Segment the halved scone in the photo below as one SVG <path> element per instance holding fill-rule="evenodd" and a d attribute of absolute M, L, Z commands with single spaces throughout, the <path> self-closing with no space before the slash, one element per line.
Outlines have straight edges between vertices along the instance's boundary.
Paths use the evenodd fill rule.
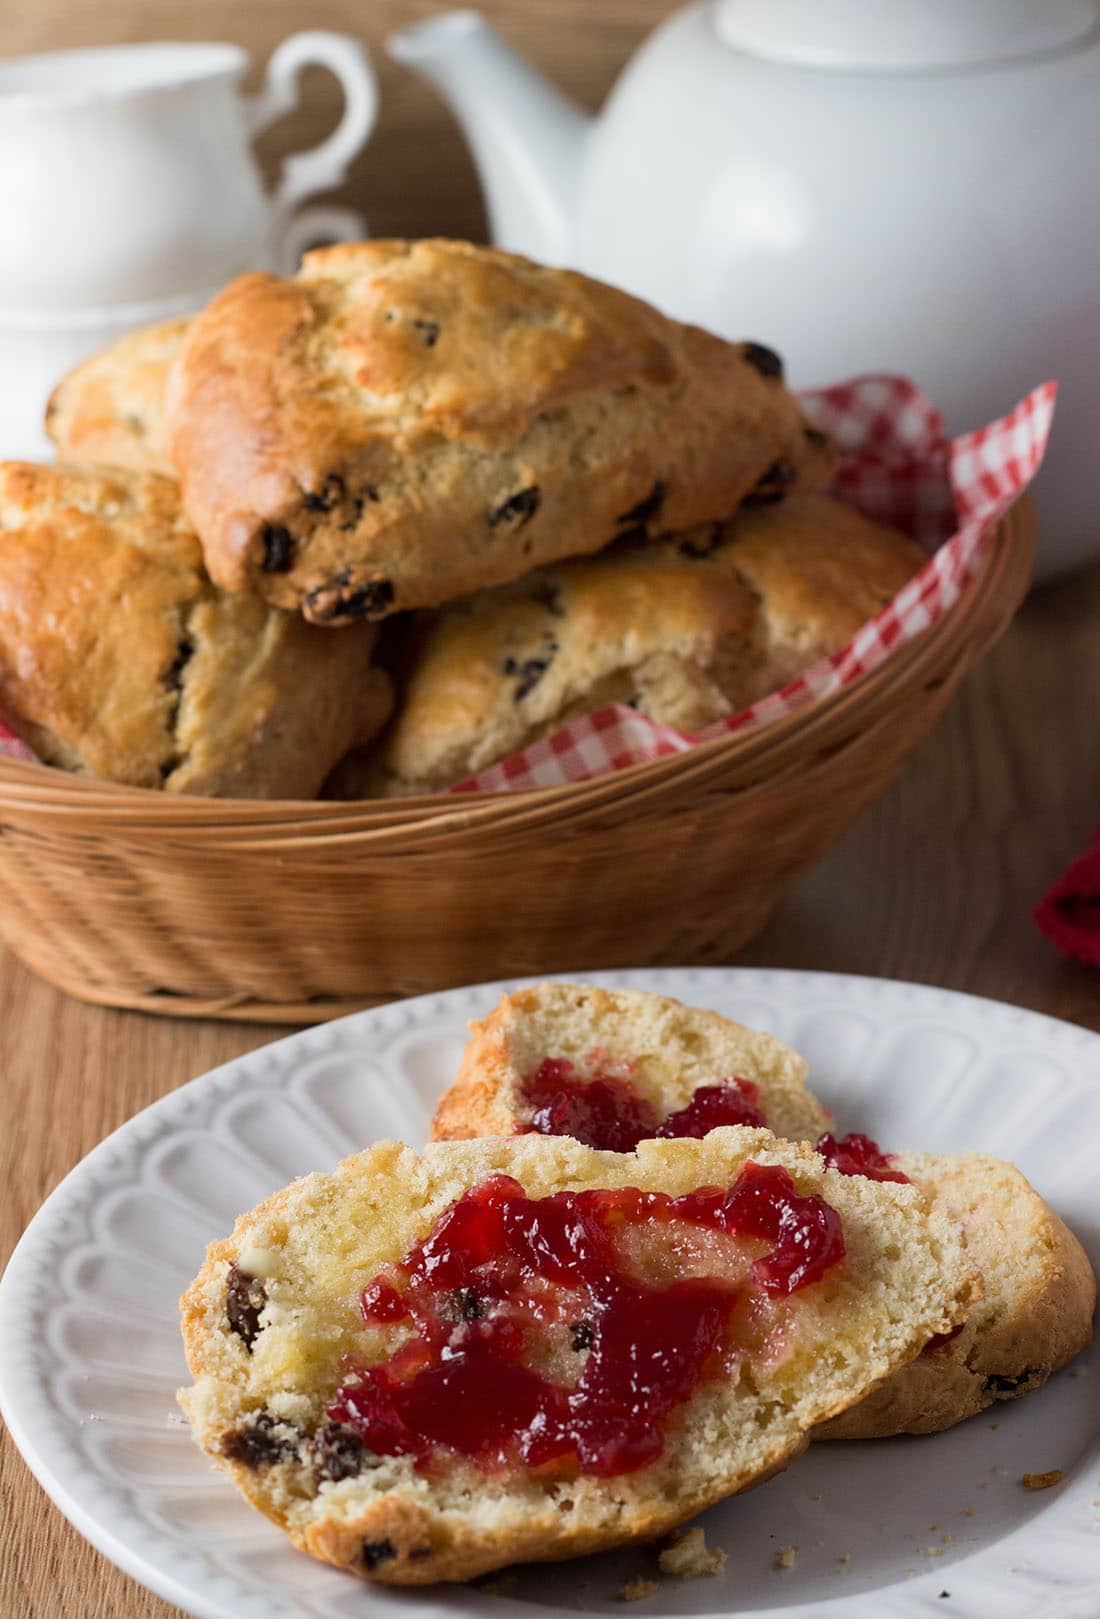
<path fill-rule="evenodd" d="M 1088 1258 L 1074 1235 L 1014 1166 L 989 1156 L 884 1153 L 864 1135 L 833 1136 L 823 1110 L 805 1087 L 806 1063 L 778 1041 L 701 1011 L 652 995 L 548 983 L 506 997 L 489 1019 L 473 1024 L 458 1078 L 442 1099 L 432 1127 L 435 1138 L 533 1132 L 575 1136 L 597 1146 L 622 1150 L 634 1144 L 641 1128 L 662 1136 L 697 1135 L 720 1123 L 762 1121 L 743 1116 L 746 1100 L 776 1132 L 814 1140 L 828 1162 L 845 1174 L 912 1181 L 963 1230 L 981 1286 L 965 1324 L 943 1341 L 937 1340 L 814 1437 L 859 1438 L 942 1431 L 999 1401 L 1030 1393 L 1089 1344 L 1097 1286 Z M 747 1075 L 754 1089 L 747 1098 L 733 1075 Z"/>
<path fill-rule="evenodd" d="M 661 1134 L 666 1119 L 691 1106 L 694 1123 L 682 1118 L 668 1134 L 699 1134 L 719 1124 L 764 1126 L 788 1139 L 813 1141 L 830 1127 L 830 1116 L 806 1087 L 807 1064 L 796 1052 L 772 1036 L 745 1027 L 718 1014 L 645 992 L 550 982 L 506 994 L 490 1017 L 473 1024 L 456 1081 L 441 1099 L 432 1126 L 432 1140 L 535 1132 L 571 1136 L 599 1149 L 628 1150 L 640 1139 Z"/>
<path fill-rule="evenodd" d="M 1080 1242 L 1014 1165 L 979 1153 L 954 1156 L 902 1152 L 889 1155 L 892 1166 L 924 1190 L 937 1206 L 960 1223 L 982 1288 L 961 1328 L 944 1342 L 935 1342 L 851 1410 L 827 1425 L 815 1438 L 869 1438 L 940 1432 L 1000 1401 L 1014 1399 L 1035 1390 L 1091 1343 L 1097 1281 Z"/>
<path fill-rule="evenodd" d="M 708 1505 L 776 1472 L 801 1451 L 814 1425 L 848 1408 L 934 1334 L 950 1331 L 966 1312 L 971 1276 L 957 1227 L 912 1187 L 839 1175 L 808 1149 L 739 1127 L 698 1140 L 645 1141 L 634 1154 L 598 1153 L 568 1139 L 521 1138 L 433 1144 L 422 1154 L 385 1142 L 270 1197 L 209 1249 L 205 1266 L 182 1300 L 184 1341 L 195 1384 L 180 1395 L 200 1446 L 298 1546 L 323 1560 L 396 1585 L 467 1578 L 518 1560 L 553 1560 L 660 1535 Z"/>

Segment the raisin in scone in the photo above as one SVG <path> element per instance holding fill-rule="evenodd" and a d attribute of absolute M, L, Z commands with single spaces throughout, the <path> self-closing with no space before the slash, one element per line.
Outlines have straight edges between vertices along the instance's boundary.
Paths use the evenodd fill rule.
<path fill-rule="evenodd" d="M 192 321 L 168 379 L 165 441 L 214 579 L 225 588 L 255 593 L 325 624 L 434 605 L 510 579 L 557 557 L 599 551 L 622 533 L 684 529 L 730 513 L 747 497 L 766 498 L 827 481 L 834 463 L 830 442 L 805 421 L 773 353 L 757 343 L 734 344 L 668 319 L 627 294 L 572 272 L 549 269 L 500 251 L 457 241 L 371 241 L 314 251 L 290 280 L 255 272 L 231 284 Z"/>
<path fill-rule="evenodd" d="M 702 1135 L 719 1124 L 765 1126 L 779 1136 L 812 1142 L 830 1128 L 830 1116 L 806 1087 L 807 1065 L 802 1057 L 775 1037 L 745 1027 L 721 1015 L 648 992 L 606 989 L 592 985 L 549 982 L 503 995 L 499 1006 L 485 1019 L 472 1023 L 458 1076 L 439 1103 L 430 1131 L 433 1141 L 535 1131 L 572 1137 L 594 1147 L 627 1151 L 647 1136 Z"/>
<path fill-rule="evenodd" d="M 394 796 L 437 791 L 506 757 L 574 718 L 613 703 L 629 704 L 662 724 L 692 734 L 779 689 L 816 660 L 841 649 L 928 559 L 904 534 L 865 519 L 853 506 L 808 493 L 672 539 L 567 562 L 421 616 L 411 623 L 395 669 L 401 698 L 394 721 L 369 758 L 348 760 L 327 790 L 333 797 Z"/>
<path fill-rule="evenodd" d="M 186 316 L 131 332 L 71 371 L 55 388 L 47 405 L 45 425 L 62 461 L 110 466 L 175 475 L 163 445 L 164 399 L 167 376 L 190 320 Z"/>
<path fill-rule="evenodd" d="M 849 1406 L 935 1334 L 950 1331 L 966 1310 L 971 1276 L 957 1228 L 913 1187 L 846 1177 L 826 1168 L 810 1149 L 752 1129 L 719 1129 L 705 1140 L 645 1141 L 634 1154 L 597 1153 L 572 1141 L 534 1137 L 433 1144 L 423 1154 L 382 1142 L 324 1174 L 300 1180 L 240 1219 L 229 1239 L 215 1243 L 182 1303 L 184 1344 L 194 1384 L 179 1396 L 201 1448 L 297 1546 L 326 1561 L 395 1585 L 468 1578 L 518 1560 L 555 1560 L 665 1533 L 708 1505 L 778 1471 L 803 1449 L 812 1426 Z"/>
<path fill-rule="evenodd" d="M 701 1136 L 723 1123 L 765 1123 L 777 1133 L 816 1139 L 818 1152 L 840 1173 L 913 1183 L 963 1229 L 982 1288 L 963 1325 L 943 1341 L 937 1341 L 814 1437 L 861 1438 L 942 1431 L 993 1404 L 1032 1391 L 1089 1344 L 1097 1289 L 1091 1266 L 1079 1242 L 1015 1167 L 989 1156 L 884 1153 L 866 1135 L 833 1136 L 826 1115 L 805 1087 L 806 1064 L 778 1042 L 701 1011 L 656 996 L 549 982 L 505 996 L 491 1017 L 473 1025 L 457 1079 L 440 1103 L 432 1127 L 433 1140 L 529 1133 L 571 1136 L 599 1149 L 628 1150 L 643 1136 Z"/>
<path fill-rule="evenodd" d="M 78 773 L 172 792 L 241 797 L 312 797 L 347 746 L 366 741 L 387 717 L 391 697 L 388 677 L 372 666 L 373 626 L 330 635 L 257 600 L 227 595 L 213 586 L 203 569 L 201 546 L 181 513 L 177 484 L 157 475 L 104 469 L 10 463 L 0 465 L 0 707 L 42 760 Z"/>
<path fill-rule="evenodd" d="M 732 573 L 688 560 L 675 546 L 661 544 L 550 568 L 394 627 L 392 672 L 402 701 L 392 726 L 370 755 L 350 757 L 327 785 L 326 796 L 352 798 L 431 793 L 482 769 L 577 717 L 614 703 L 628 704 L 679 730 L 692 733 L 731 711 L 728 693 L 748 687 L 764 658 L 764 628 L 756 597 Z"/>

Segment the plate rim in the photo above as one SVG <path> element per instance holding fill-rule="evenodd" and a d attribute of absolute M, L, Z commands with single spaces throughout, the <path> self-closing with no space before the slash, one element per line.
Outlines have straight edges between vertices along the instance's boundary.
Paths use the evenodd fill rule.
<path fill-rule="evenodd" d="M 330 1051 L 345 1043 L 348 1032 L 400 1009 L 414 1025 L 420 1009 L 477 994 L 504 993 L 542 982 L 584 982 L 615 988 L 642 988 L 658 979 L 664 986 L 656 993 L 687 996 L 686 986 L 722 982 L 742 992 L 806 989 L 913 1001 L 915 1007 L 965 1006 L 974 1015 L 1011 1019 L 1055 1045 L 1071 1045 L 1095 1059 L 1095 1083 L 1100 1084 L 1100 1032 L 1006 1001 L 918 981 L 819 970 L 748 966 L 656 967 L 511 976 L 458 986 L 364 1009 L 265 1042 L 187 1080 L 132 1115 L 82 1157 L 49 1192 L 24 1229 L 0 1275 L 0 1414 L 21 1457 L 49 1499 L 85 1540 L 135 1582 L 198 1619 L 237 1619 L 233 1608 L 189 1585 L 130 1545 L 107 1521 L 93 1516 L 71 1492 L 50 1459 L 46 1434 L 35 1430 L 34 1406 L 46 1404 L 40 1383 L 30 1377 L 31 1413 L 25 1420 L 9 1384 L 27 1382 L 18 1368 L 12 1371 L 19 1334 L 10 1324 L 11 1300 L 37 1291 L 29 1274 L 33 1252 L 83 1182 L 115 1151 L 132 1155 L 155 1116 L 174 1114 L 200 1091 L 217 1091 L 228 1073 L 257 1068 L 275 1055 L 276 1066 L 285 1067 L 288 1054 L 318 1045 Z M 796 1619 L 844 1606 L 857 1614 L 874 1599 L 880 1613 L 907 1619 L 928 1611 L 921 1581 L 899 1582 L 793 1605 L 738 1610 L 743 1618 Z M 1044 1619 L 1095 1619 L 1100 1607 L 1084 1586 L 1045 1592 Z M 441 1589 L 425 1586 L 402 1593 L 418 1600 L 415 1619 L 438 1619 L 469 1611 L 468 1604 Z M 491 1613 L 498 1619 L 533 1619 L 529 1604 L 495 1596 Z M 1060 1497 L 1007 1537 L 1031 1533 L 1040 1517 L 1047 1517 L 1066 1498 Z M 694 1614 L 694 1619 L 726 1619 L 728 1610 Z M 52 1413 L 39 1414 L 39 1431 L 53 1423 Z"/>

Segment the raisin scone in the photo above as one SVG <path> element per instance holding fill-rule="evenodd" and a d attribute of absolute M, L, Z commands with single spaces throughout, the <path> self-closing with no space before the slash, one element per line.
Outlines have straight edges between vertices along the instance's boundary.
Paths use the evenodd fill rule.
<path fill-rule="evenodd" d="M 777 1042 L 708 1013 L 645 994 L 550 983 L 507 995 L 489 1019 L 473 1024 L 458 1077 L 441 1101 L 432 1126 L 433 1140 L 533 1132 L 571 1136 L 597 1148 L 628 1151 L 641 1136 L 698 1136 L 729 1122 L 766 1124 L 777 1133 L 814 1139 L 827 1164 L 845 1174 L 912 1182 L 963 1229 L 982 1288 L 963 1325 L 885 1380 L 870 1396 L 827 1425 L 815 1438 L 866 1438 L 941 1431 L 1004 1399 L 1015 1398 L 1038 1387 L 1090 1343 L 1097 1287 L 1088 1258 L 1076 1238 L 1014 1166 L 987 1156 L 884 1153 L 864 1134 L 836 1137 L 805 1084 L 806 1064 Z"/>
<path fill-rule="evenodd" d="M 945 1213 L 960 1223 L 982 1288 L 961 1329 L 930 1345 L 913 1361 L 885 1381 L 856 1407 L 824 1426 L 814 1438 L 870 1438 L 941 1432 L 1003 1400 L 1015 1399 L 1038 1388 L 1091 1343 L 1097 1281 L 1081 1244 L 1014 1165 L 980 1154 L 949 1156 L 899 1152 L 882 1155 L 891 1169 L 921 1187 Z"/>
<path fill-rule="evenodd" d="M 299 1547 L 328 1562 L 394 1585 L 469 1578 L 518 1560 L 555 1560 L 665 1533 L 711 1503 L 772 1475 L 800 1453 L 814 1424 L 849 1407 L 935 1333 L 949 1332 L 965 1311 L 972 1280 L 958 1228 L 911 1187 L 846 1177 L 826 1168 L 809 1148 L 739 1127 L 715 1131 L 705 1140 L 645 1141 L 634 1154 L 597 1153 L 571 1140 L 530 1137 L 435 1144 L 419 1155 L 395 1142 L 379 1143 L 328 1174 L 305 1177 L 240 1218 L 230 1238 L 215 1243 L 182 1303 L 184 1345 L 194 1384 L 179 1395 L 200 1446 Z"/>
<path fill-rule="evenodd" d="M 182 793 L 250 797 L 311 798 L 346 748 L 365 741 L 385 722 L 391 702 L 390 680 L 371 663 L 375 630 L 366 624 L 332 635 L 259 601 L 216 590 L 204 570 L 200 545 L 181 512 L 177 484 L 156 474 L 11 462 L 0 465 L 0 707 L 43 762 L 110 781 Z"/>
<path fill-rule="evenodd" d="M 673 321 L 627 294 L 572 272 L 547 268 L 498 250 L 443 240 L 342 245 L 309 253 L 293 279 L 255 272 L 234 282 L 193 319 L 169 374 L 164 438 L 214 579 L 225 588 L 255 593 L 325 624 L 434 605 L 513 578 L 549 560 L 599 551 L 622 533 L 679 530 L 729 514 L 747 497 L 765 499 L 826 482 L 835 464 L 830 441 L 807 422 L 783 382 L 778 357 L 758 343 L 735 344 Z"/>
<path fill-rule="evenodd" d="M 502 996 L 500 1004 L 486 1019 L 472 1023 L 458 1076 L 439 1103 L 430 1131 L 433 1141 L 534 1131 L 572 1137 L 594 1147 L 627 1151 L 647 1136 L 670 1135 L 702 1135 L 718 1124 L 765 1126 L 781 1137 L 812 1142 L 830 1128 L 831 1117 L 806 1087 L 807 1064 L 799 1054 L 773 1036 L 747 1028 L 720 1015 L 653 993 L 549 981 Z"/>
<path fill-rule="evenodd" d="M 62 461 L 127 468 L 176 476 L 163 447 L 163 406 L 167 376 L 188 325 L 190 317 L 181 317 L 128 333 L 105 350 L 80 364 L 55 387 L 46 409 L 45 427 Z"/>
<path fill-rule="evenodd" d="M 401 698 L 393 724 L 368 758 L 349 758 L 326 790 L 334 797 L 396 796 L 437 791 L 504 758 L 573 719 L 614 703 L 627 704 L 680 732 L 695 733 L 782 687 L 817 659 L 841 649 L 928 559 L 919 546 L 898 531 L 869 521 L 853 507 L 823 495 L 808 493 L 678 537 L 553 566 L 414 619 L 394 667 Z"/>

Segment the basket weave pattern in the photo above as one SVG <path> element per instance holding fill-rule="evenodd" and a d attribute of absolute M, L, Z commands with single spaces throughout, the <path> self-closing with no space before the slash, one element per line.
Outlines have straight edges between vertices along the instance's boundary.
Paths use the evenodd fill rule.
<path fill-rule="evenodd" d="M 948 614 L 851 685 L 780 720 L 590 781 L 538 790 L 341 804 L 189 800 L 85 779 L 0 757 L 0 931 L 22 960 L 60 987 L 89 1001 L 176 1014 L 287 1022 L 318 1021 L 393 997 L 512 974 L 725 960 L 759 930 L 790 885 L 846 831 L 934 726 L 964 675 L 1006 627 L 1027 588 L 1034 545 L 1034 517 L 1026 496 L 1002 519 L 983 567 Z"/>

